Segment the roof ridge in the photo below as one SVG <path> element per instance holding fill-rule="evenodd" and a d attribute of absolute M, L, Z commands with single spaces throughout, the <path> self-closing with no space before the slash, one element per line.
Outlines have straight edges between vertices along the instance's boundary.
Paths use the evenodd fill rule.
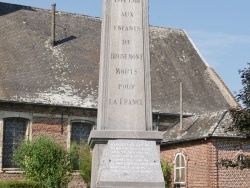
<path fill-rule="evenodd" d="M 214 68 L 210 67 L 207 67 L 207 70 L 212 70 L 207 72 L 209 73 L 209 74 L 213 80 L 219 88 L 219 89 L 224 97 L 225 97 L 226 100 L 230 105 L 232 108 L 232 105 L 235 107 L 240 106 L 238 102 L 236 100 L 232 93 L 221 78 L 217 73 Z M 228 97 L 224 95 L 226 94 L 222 92 L 224 91 L 221 91 L 221 89 L 225 90 L 228 94 L 231 100 L 230 102 L 228 98 Z M 211 71 L 212 72 L 217 79 L 216 81 L 214 77 L 213 76 L 213 75 L 211 75 Z M 220 83 L 222 85 L 218 85 L 220 84 L 217 81 L 221 82 Z M 233 104 L 231 103 L 235 103 Z M 221 86 L 223 87 L 220 87 Z"/>

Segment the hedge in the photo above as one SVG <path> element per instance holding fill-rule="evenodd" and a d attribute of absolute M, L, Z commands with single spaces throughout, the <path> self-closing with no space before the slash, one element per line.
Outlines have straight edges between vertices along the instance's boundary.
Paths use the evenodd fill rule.
<path fill-rule="evenodd" d="M 39 183 L 32 181 L 4 181 L 0 182 L 0 188 L 42 188 L 42 184 L 41 186 Z"/>

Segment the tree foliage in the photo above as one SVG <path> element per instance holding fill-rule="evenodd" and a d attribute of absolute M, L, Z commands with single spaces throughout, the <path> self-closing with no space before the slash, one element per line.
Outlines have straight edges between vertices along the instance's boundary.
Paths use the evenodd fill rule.
<path fill-rule="evenodd" d="M 241 135 L 249 139 L 250 139 L 250 110 L 238 108 L 234 109 L 231 109 L 230 112 L 232 116 L 233 120 L 233 124 L 231 128 L 230 126 L 230 130 L 235 130 L 239 132 L 240 132 Z"/>
<path fill-rule="evenodd" d="M 241 102 L 243 105 L 245 110 L 250 110 L 250 67 L 249 67 L 245 68 L 241 70 L 239 70 L 239 72 L 241 76 L 241 82 L 243 87 L 239 92 L 237 95 L 237 100 Z M 250 63 L 246 64 L 249 66 L 250 64 Z"/>
<path fill-rule="evenodd" d="M 44 136 L 41 136 L 33 141 L 25 141 L 15 152 L 14 156 L 14 160 L 19 167 L 24 170 L 24 174 L 26 179 L 35 181 L 41 183 L 44 187 L 51 188 L 61 188 L 66 187 L 69 181 L 71 180 L 72 164 L 70 163 L 69 154 L 65 148 L 61 145 L 57 143 L 53 140 Z"/>
<path fill-rule="evenodd" d="M 233 127 L 231 127 L 235 130 L 238 130 L 242 135 L 248 138 L 250 138 L 250 66 L 241 70 L 239 70 L 239 72 L 241 76 L 241 80 L 243 88 L 242 88 L 236 96 L 238 102 L 242 104 L 242 109 L 241 107 L 239 108 L 231 109 L 230 111 L 233 118 Z M 250 65 L 250 63 L 248 63 L 248 66 Z"/>

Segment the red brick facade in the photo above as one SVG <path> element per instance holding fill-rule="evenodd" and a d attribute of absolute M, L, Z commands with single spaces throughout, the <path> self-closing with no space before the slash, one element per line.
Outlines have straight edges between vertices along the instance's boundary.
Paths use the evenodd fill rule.
<path fill-rule="evenodd" d="M 186 162 L 186 182 L 185 186 L 189 188 L 196 188 L 200 187 L 207 188 L 241 188 L 250 187 L 250 169 L 239 169 L 239 167 L 231 167 L 227 168 L 217 166 L 218 162 L 222 159 L 229 159 L 237 162 L 237 157 L 240 153 L 246 156 L 250 156 L 250 151 L 249 142 L 243 140 L 237 139 L 220 139 L 206 140 L 202 139 L 204 140 L 190 141 L 176 144 L 166 145 L 161 147 L 161 157 L 166 158 L 169 162 L 174 163 L 174 158 L 177 153 L 181 153 L 185 156 Z M 174 168 L 172 171 L 173 176 L 171 181 L 174 182 Z"/>
<path fill-rule="evenodd" d="M 54 139 L 65 146 L 67 145 L 67 130 L 68 120 L 67 118 L 45 117 L 33 117 L 32 128 L 32 137 L 33 139 L 38 136 L 42 134 Z"/>
<path fill-rule="evenodd" d="M 18 117 L 24 118 L 28 120 L 29 124 L 26 131 L 26 139 L 34 139 L 38 136 L 43 134 L 54 139 L 58 142 L 69 148 L 70 143 L 71 125 L 71 121 L 88 121 L 93 122 L 93 125 L 95 125 L 96 119 L 96 110 L 91 110 L 79 108 L 53 107 L 45 106 L 13 104 L 1 104 L 0 109 L 0 123 L 1 127 L 0 132 L 1 137 L 3 134 L 4 118 L 11 118 Z M 9 180 L 19 180 L 24 178 L 21 172 L 17 169 L 11 169 L 2 168 L 2 164 L 1 164 L 0 181 Z M 73 177 L 74 178 L 70 184 L 71 187 L 84 187 L 84 184 L 79 175 Z M 2 158 L 1 158 L 0 163 L 2 163 Z M 1 150 L 1 156 L 3 155 Z"/>

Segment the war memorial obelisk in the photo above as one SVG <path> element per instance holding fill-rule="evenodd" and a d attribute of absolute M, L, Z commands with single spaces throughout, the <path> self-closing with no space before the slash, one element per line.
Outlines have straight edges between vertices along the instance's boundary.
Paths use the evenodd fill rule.
<path fill-rule="evenodd" d="M 97 130 L 92 131 L 89 138 L 89 143 L 93 149 L 91 188 L 164 188 L 164 181 L 160 165 L 159 144 L 162 139 L 162 133 L 152 130 L 151 90 L 150 67 L 149 38 L 148 9 L 148 0 L 103 0 L 103 10 L 102 31 L 100 63 L 99 88 Z"/>

